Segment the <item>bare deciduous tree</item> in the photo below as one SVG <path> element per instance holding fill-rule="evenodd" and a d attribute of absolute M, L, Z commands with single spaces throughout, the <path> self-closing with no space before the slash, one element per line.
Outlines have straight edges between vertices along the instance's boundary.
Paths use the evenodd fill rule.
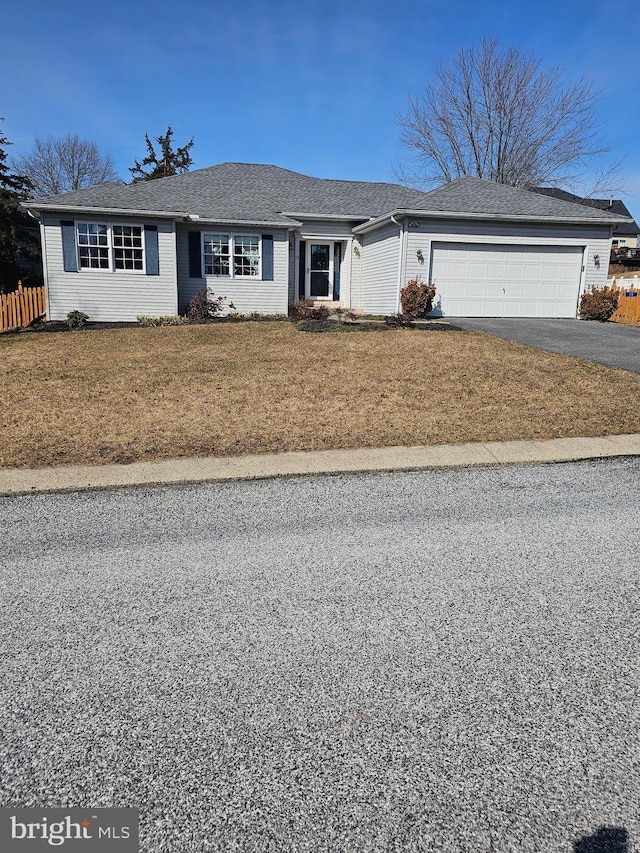
<path fill-rule="evenodd" d="M 560 67 L 542 70 L 538 59 L 514 47 L 501 48 L 497 40 L 487 39 L 476 45 L 461 48 L 450 65 L 440 62 L 435 83 L 427 85 L 421 97 L 409 99 L 407 111 L 399 117 L 402 141 L 414 152 L 418 168 L 413 174 L 423 183 L 454 179 L 466 175 L 526 188 L 543 184 L 571 184 L 583 177 L 593 159 L 610 150 L 601 140 L 595 109 L 598 96 L 588 78 L 564 85 Z"/>
<path fill-rule="evenodd" d="M 14 160 L 13 165 L 15 169 L 29 178 L 37 196 L 46 196 L 75 190 L 113 180 L 119 180 L 110 155 L 102 153 L 96 144 L 90 141 L 80 139 L 78 135 L 70 133 L 62 137 L 35 137 L 33 151 Z"/>

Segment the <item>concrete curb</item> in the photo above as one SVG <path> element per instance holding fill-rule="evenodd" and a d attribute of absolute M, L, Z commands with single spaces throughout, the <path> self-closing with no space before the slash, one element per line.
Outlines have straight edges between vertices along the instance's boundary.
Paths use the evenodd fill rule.
<path fill-rule="evenodd" d="M 303 452 L 220 458 L 211 457 L 134 463 L 128 465 L 66 466 L 38 469 L 0 469 L 0 496 L 5 496 L 154 485 L 248 480 L 306 475 L 420 470 L 495 465 L 566 462 L 590 459 L 640 455 L 640 433 L 591 438 L 585 437 L 544 440 L 474 443 L 451 445 Z"/>

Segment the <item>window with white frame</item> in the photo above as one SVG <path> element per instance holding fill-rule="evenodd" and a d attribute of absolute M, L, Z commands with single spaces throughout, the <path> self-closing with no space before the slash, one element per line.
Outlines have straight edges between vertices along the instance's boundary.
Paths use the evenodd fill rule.
<path fill-rule="evenodd" d="M 77 230 L 79 262 L 81 268 L 100 269 L 110 269 L 108 231 L 106 225 L 93 223 L 78 223 Z"/>
<path fill-rule="evenodd" d="M 230 235 L 210 234 L 204 233 L 203 238 L 204 266 L 205 275 L 218 276 L 228 276 L 230 273 Z"/>
<path fill-rule="evenodd" d="M 260 263 L 260 244 L 259 237 L 255 236 L 238 236 L 234 238 L 234 276 L 258 276 Z"/>
<path fill-rule="evenodd" d="M 143 235 L 141 226 L 125 225 L 112 225 L 114 260 L 115 269 L 138 270 L 143 270 Z"/>
<path fill-rule="evenodd" d="M 204 272 L 205 276 L 254 277 L 260 277 L 260 237 L 256 235 L 240 235 L 203 233 L 203 250 Z"/>
<path fill-rule="evenodd" d="M 105 223 L 88 223 L 78 222 L 77 227 L 77 240 L 79 264 L 81 269 L 95 269 L 144 271 L 144 257 L 143 228 L 139 225 L 112 225 Z"/>

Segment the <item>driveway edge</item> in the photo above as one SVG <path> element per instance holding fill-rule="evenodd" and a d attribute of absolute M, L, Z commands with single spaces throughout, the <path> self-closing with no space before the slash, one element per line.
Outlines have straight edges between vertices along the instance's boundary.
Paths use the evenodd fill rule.
<path fill-rule="evenodd" d="M 302 452 L 218 458 L 212 457 L 132 463 L 127 465 L 81 466 L 66 466 L 38 469 L 0 469 L 0 496 L 5 496 L 143 486 L 250 480 L 308 475 L 427 470 L 478 466 L 565 462 L 623 456 L 640 456 L 640 433 L 591 438 L 587 437 L 427 446 Z"/>

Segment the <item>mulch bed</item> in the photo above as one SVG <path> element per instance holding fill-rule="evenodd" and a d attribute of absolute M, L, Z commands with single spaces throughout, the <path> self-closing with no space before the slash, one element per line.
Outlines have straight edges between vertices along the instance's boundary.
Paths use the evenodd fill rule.
<path fill-rule="evenodd" d="M 296 323 L 296 328 L 302 332 L 324 333 L 376 332 L 382 332 L 395 331 L 399 328 L 422 331 L 462 331 L 460 327 L 448 323 L 428 322 L 418 322 L 411 324 L 389 324 L 382 322 L 354 322 L 342 323 L 327 319 L 325 320 L 304 320 Z"/>
<path fill-rule="evenodd" d="M 70 327 L 66 321 L 44 321 L 34 323 L 25 328 L 13 330 L 12 331 L 23 333 L 28 332 L 42 332 L 46 333 L 53 332 L 71 332 L 77 330 Z M 97 330 L 127 328 L 138 327 L 137 322 L 120 322 L 104 323 L 88 322 L 80 328 L 83 330 Z"/>

